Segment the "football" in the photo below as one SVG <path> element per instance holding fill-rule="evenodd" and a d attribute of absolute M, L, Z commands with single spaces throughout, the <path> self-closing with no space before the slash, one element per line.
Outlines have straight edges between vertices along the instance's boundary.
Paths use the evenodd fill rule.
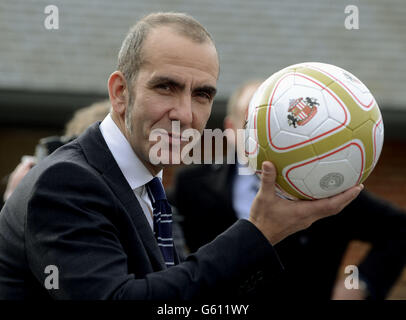
<path fill-rule="evenodd" d="M 304 199 L 313 200 L 332 196 L 364 181 L 373 170 L 379 158 L 383 146 L 384 130 L 382 116 L 374 97 L 364 84 L 355 76 L 349 72 L 336 66 L 323 63 L 310 62 L 292 65 L 274 74 L 261 84 L 252 97 L 247 112 L 245 128 L 245 152 L 250 167 L 259 173 L 263 161 L 270 160 L 277 169 L 277 187 L 279 195 L 291 199 Z"/>

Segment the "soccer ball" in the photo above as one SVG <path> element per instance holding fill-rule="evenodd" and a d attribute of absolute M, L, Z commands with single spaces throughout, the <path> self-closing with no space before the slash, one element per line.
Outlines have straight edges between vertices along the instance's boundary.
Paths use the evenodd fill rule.
<path fill-rule="evenodd" d="M 378 106 L 373 96 L 364 84 L 350 72 L 329 64 L 310 62 L 290 66 L 274 74 L 261 84 L 254 94 L 248 107 L 245 130 L 245 151 L 250 167 L 260 173 L 262 162 L 267 160 L 272 161 L 277 170 L 277 188 L 280 195 L 292 199 L 318 199 L 332 196 L 364 181 L 372 171 L 376 164 L 382 150 L 384 133 L 382 117 Z"/>

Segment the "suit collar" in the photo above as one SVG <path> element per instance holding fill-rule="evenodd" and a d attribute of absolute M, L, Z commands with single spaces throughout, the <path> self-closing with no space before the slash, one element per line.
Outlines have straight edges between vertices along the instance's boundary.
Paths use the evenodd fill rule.
<path fill-rule="evenodd" d="M 94 124 L 90 127 L 80 136 L 77 139 L 89 164 L 99 172 L 123 205 L 134 224 L 147 251 L 154 269 L 158 270 L 166 268 L 164 260 L 155 239 L 148 222 L 134 193 L 117 164 L 104 139 L 99 128 L 100 121 Z"/>
<path fill-rule="evenodd" d="M 130 144 L 126 138 L 113 120 L 110 114 L 108 114 L 99 126 L 99 128 L 106 143 L 116 162 L 130 186 L 132 190 L 143 186 L 154 178 L 154 177 L 145 166 L 133 150 Z M 162 170 L 156 175 L 162 180 Z"/>

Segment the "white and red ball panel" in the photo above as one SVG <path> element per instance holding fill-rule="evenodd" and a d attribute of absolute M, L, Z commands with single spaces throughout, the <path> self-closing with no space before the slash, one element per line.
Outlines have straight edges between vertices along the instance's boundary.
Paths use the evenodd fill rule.
<path fill-rule="evenodd" d="M 372 133 L 373 137 L 373 144 L 374 152 L 373 157 L 374 155 L 373 164 L 374 168 L 380 156 L 382 150 L 384 138 L 384 130 L 383 121 L 381 117 L 377 123 L 375 123 L 374 128 Z"/>
<path fill-rule="evenodd" d="M 376 103 L 373 96 L 365 85 L 355 76 L 351 73 L 339 67 L 327 64 L 321 63 L 311 62 L 313 63 L 305 63 L 306 67 L 320 72 L 334 80 L 337 83 L 345 90 L 350 94 L 359 107 L 365 110 L 369 110 Z"/>
<path fill-rule="evenodd" d="M 345 145 L 335 149 L 327 153 L 289 166 L 283 169 L 283 176 L 290 186 L 303 196 L 314 199 L 328 197 L 343 191 L 357 184 L 361 178 L 365 164 L 365 152 L 362 143 L 358 140 L 353 140 Z M 301 188 L 304 184 L 307 188 Z M 303 181 L 300 183 L 297 181 Z"/>
<path fill-rule="evenodd" d="M 259 149 L 258 148 L 257 126 L 257 113 L 258 109 L 256 107 L 252 112 L 248 114 L 248 118 L 245 130 L 245 155 L 249 157 L 256 157 L 258 154 Z"/>

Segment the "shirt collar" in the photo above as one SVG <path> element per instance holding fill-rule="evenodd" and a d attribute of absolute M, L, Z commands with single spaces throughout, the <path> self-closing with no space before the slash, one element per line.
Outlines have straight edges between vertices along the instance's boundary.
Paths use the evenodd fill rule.
<path fill-rule="evenodd" d="M 126 138 L 120 130 L 109 114 L 108 114 L 100 125 L 100 129 L 108 147 L 132 190 L 140 187 L 152 180 L 154 176 L 147 169 L 135 153 Z M 156 176 L 162 180 L 162 169 Z"/>

